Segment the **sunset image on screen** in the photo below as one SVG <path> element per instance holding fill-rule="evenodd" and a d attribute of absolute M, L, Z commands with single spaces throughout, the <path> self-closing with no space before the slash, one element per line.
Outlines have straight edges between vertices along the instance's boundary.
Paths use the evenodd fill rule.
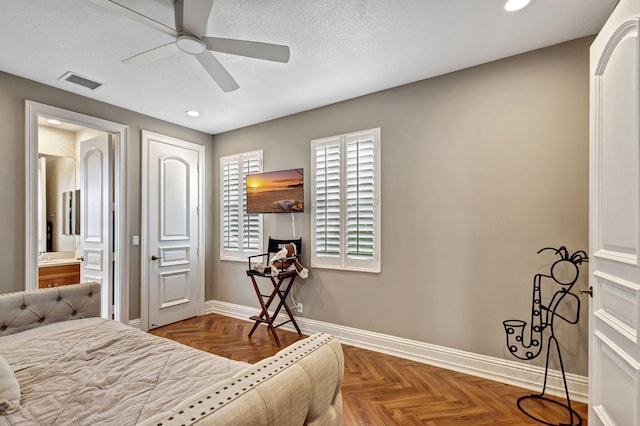
<path fill-rule="evenodd" d="M 303 169 L 291 169 L 281 171 L 261 173 L 259 174 L 247 175 L 246 181 L 247 203 L 247 213 L 254 213 L 302 212 L 304 208 Z"/>

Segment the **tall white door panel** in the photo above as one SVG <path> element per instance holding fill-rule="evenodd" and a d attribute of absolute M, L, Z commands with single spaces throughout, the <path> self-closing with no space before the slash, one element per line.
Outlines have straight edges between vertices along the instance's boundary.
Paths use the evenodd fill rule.
<path fill-rule="evenodd" d="M 154 328 L 198 315 L 201 304 L 204 279 L 199 256 L 202 225 L 199 216 L 201 189 L 199 162 L 204 150 L 202 146 L 143 131 L 143 154 L 146 165 L 146 173 L 143 177 L 143 189 L 146 199 L 145 206 L 146 232 L 143 251 L 143 266 L 148 286 L 148 327 Z"/>
<path fill-rule="evenodd" d="M 640 56 L 640 0 L 622 0 L 591 47 L 591 65 L 590 210 L 590 283 L 593 293 L 590 306 L 589 425 L 640 425 L 640 287 L 640 207 L 640 183 L 639 138 L 640 110 L 639 106 Z"/>
<path fill-rule="evenodd" d="M 101 284 L 102 314 L 103 318 L 109 316 L 112 297 L 111 279 L 112 271 L 111 246 L 111 237 L 112 228 L 110 159 L 111 135 L 106 134 L 95 138 L 80 142 L 81 195 L 80 194 L 81 212 L 81 282 L 97 282 Z"/>

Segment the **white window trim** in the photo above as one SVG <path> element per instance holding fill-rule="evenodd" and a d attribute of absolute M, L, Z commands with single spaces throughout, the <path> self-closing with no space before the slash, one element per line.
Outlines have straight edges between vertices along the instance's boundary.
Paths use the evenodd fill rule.
<path fill-rule="evenodd" d="M 248 256 L 263 253 L 264 232 L 263 221 L 263 215 L 259 213 L 259 249 L 247 250 L 240 245 L 239 250 L 225 250 L 224 241 L 225 234 L 224 223 L 224 202 L 223 198 L 224 192 L 224 164 L 236 161 L 240 163 L 240 173 L 242 173 L 242 161 L 249 158 L 258 158 L 260 165 L 260 173 L 263 169 L 263 150 L 257 150 L 238 154 L 225 156 L 220 158 L 220 183 L 219 187 L 220 193 L 220 207 L 219 211 L 220 215 L 220 236 L 219 240 L 220 248 L 220 260 L 229 261 L 246 262 Z M 242 194 L 245 190 L 243 183 L 243 176 L 239 180 L 239 193 Z M 239 238 L 242 242 L 243 223 L 239 224 Z"/>
<path fill-rule="evenodd" d="M 381 272 L 381 245 L 380 241 L 381 231 L 381 161 L 380 152 L 381 132 L 380 128 L 370 129 L 311 141 L 311 192 L 312 196 L 311 227 L 311 267 L 318 268 L 376 273 Z M 372 260 L 365 260 L 350 258 L 346 253 L 346 246 L 347 242 L 346 233 L 346 147 L 347 141 L 356 138 L 361 135 L 372 136 L 374 143 L 374 218 L 374 255 Z M 316 192 L 316 148 L 340 143 L 340 205 L 341 212 L 340 225 L 340 256 L 335 258 L 325 257 L 316 256 L 316 203 L 317 199 Z"/>

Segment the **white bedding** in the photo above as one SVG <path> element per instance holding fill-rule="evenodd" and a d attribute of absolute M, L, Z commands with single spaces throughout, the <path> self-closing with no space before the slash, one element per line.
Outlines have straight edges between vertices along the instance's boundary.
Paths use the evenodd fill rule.
<path fill-rule="evenodd" d="M 113 321 L 97 318 L 88 318 L 57 323 L 0 338 L 0 355 L 4 356 L 15 371 L 21 390 L 21 410 L 9 416 L 0 416 L 0 425 L 132 425 L 169 408 L 191 395 L 246 368 L 248 364 L 217 356 L 163 339 Z"/>

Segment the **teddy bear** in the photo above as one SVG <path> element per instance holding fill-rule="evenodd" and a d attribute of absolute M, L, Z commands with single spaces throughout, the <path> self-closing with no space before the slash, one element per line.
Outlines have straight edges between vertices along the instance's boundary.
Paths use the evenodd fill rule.
<path fill-rule="evenodd" d="M 269 260 L 269 264 L 265 267 L 264 265 L 260 264 L 254 266 L 255 269 L 262 273 L 270 274 L 275 277 L 281 272 L 293 270 L 295 269 L 297 273 L 302 279 L 306 279 L 310 271 L 302 265 L 297 259 L 297 251 L 295 243 L 288 243 Z"/>

